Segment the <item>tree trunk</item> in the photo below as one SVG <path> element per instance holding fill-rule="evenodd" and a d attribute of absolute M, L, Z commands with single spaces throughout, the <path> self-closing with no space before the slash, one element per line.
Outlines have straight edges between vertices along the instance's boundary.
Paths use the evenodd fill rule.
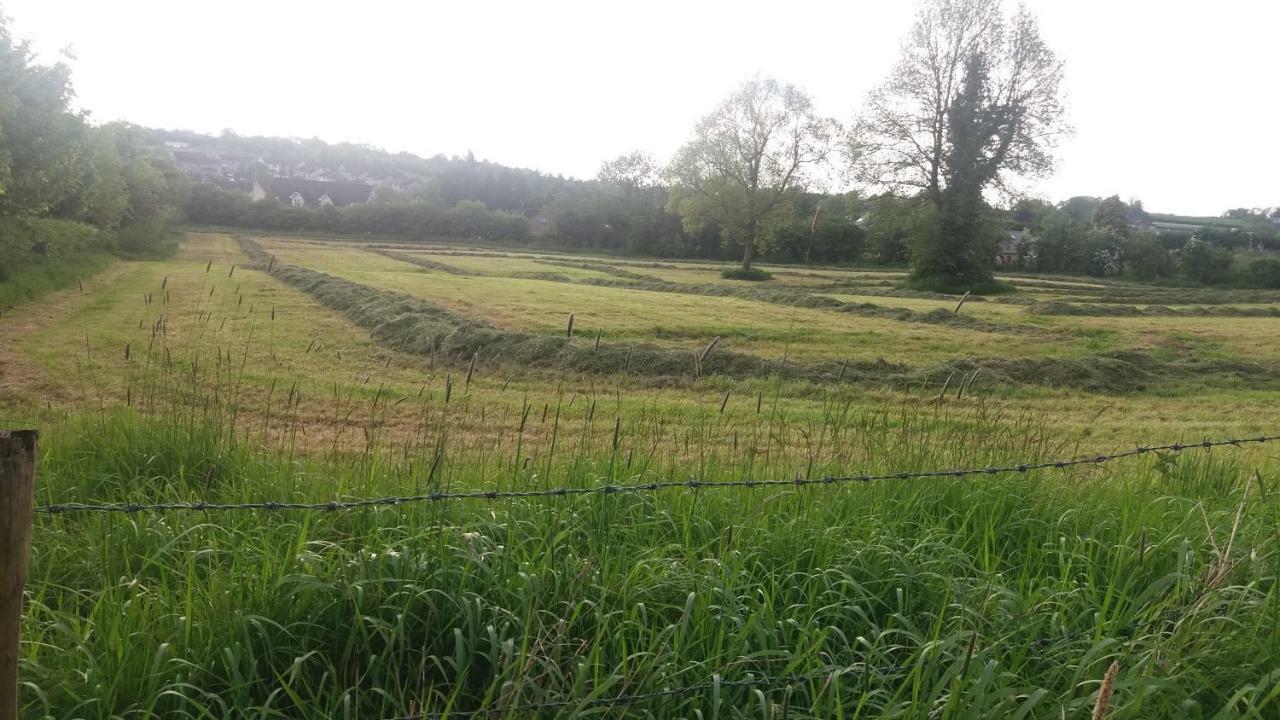
<path fill-rule="evenodd" d="M 757 233 L 756 229 L 757 225 L 754 220 L 748 224 L 744 246 L 744 252 L 742 264 L 742 268 L 745 272 L 751 269 L 751 265 L 754 260 L 756 251 L 756 239 Z"/>

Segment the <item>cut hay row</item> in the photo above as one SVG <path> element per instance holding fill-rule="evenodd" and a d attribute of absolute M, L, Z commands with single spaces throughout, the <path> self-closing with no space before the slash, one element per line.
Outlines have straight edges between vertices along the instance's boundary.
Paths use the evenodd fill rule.
<path fill-rule="evenodd" d="M 1280 306 L 1265 307 L 1207 306 L 1201 305 L 1189 307 L 1176 308 L 1163 305 L 1139 306 L 1094 303 L 1080 304 L 1056 301 L 1031 304 L 1024 309 L 1026 313 L 1036 315 L 1062 316 L 1119 317 L 1280 317 Z"/>
<path fill-rule="evenodd" d="M 436 270 L 450 274 L 462 276 L 477 276 L 481 273 L 440 262 L 390 249 L 366 247 L 369 252 L 381 255 L 402 262 L 411 264 L 428 269 Z"/>
<path fill-rule="evenodd" d="M 1018 385 L 1060 387 L 1095 392 L 1132 393 L 1170 379 L 1177 379 L 1274 386 L 1280 383 L 1280 366 L 1216 359 L 1165 360 L 1139 351 L 1109 353 L 1072 358 L 961 358 L 924 368 L 870 359 L 801 363 L 766 358 L 718 348 L 712 354 L 697 354 L 702 348 L 679 349 L 648 344 L 578 343 L 571 337 L 504 330 L 403 293 L 382 290 L 301 267 L 279 264 L 253 238 L 235 237 L 257 268 L 317 299 L 322 304 L 341 313 L 368 332 L 374 340 L 394 350 L 422 357 L 491 366 L 510 363 L 522 368 L 605 375 L 625 374 L 676 379 L 715 374 L 737 379 L 771 377 L 823 383 L 838 383 L 899 388 L 938 387 L 947 377 L 977 375 L 982 386 Z"/>
<path fill-rule="evenodd" d="M 828 310 L 861 316 L 902 322 L 949 326 L 978 331 L 1014 335 L 1047 335 L 1051 332 L 1029 325 L 996 323 L 965 315 L 957 314 L 942 308 L 926 312 L 871 303 L 851 303 L 804 290 L 780 288 L 759 288 L 717 284 L 694 285 L 657 280 L 644 282 L 594 278 L 585 278 L 575 281 L 581 284 L 655 292 L 675 293 L 713 297 L 727 297 L 809 309 Z M 950 300 L 959 300 L 952 296 L 940 296 Z M 875 294 L 860 292 L 856 294 Z"/>
<path fill-rule="evenodd" d="M 606 263 L 583 261 L 555 260 L 539 258 L 534 261 L 544 264 L 588 270 L 592 270 L 626 279 L 644 281 L 659 281 L 653 276 L 634 272 Z"/>

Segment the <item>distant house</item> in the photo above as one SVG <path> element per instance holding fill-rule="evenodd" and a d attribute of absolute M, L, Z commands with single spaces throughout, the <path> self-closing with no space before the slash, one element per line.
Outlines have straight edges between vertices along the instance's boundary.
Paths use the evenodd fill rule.
<path fill-rule="evenodd" d="M 280 202 L 296 207 L 341 207 L 353 204 L 363 204 L 369 202 L 373 195 L 374 187 L 368 184 L 309 179 L 294 177 L 285 178 L 275 177 L 266 179 L 266 185 L 254 180 L 250 196 L 256 201 L 270 196 Z"/>
<path fill-rule="evenodd" d="M 999 267 L 1006 267 L 1018 263 L 1021 259 L 1022 243 L 1027 231 L 1023 230 L 1011 230 L 1004 233 L 1000 238 L 994 263 Z"/>
<path fill-rule="evenodd" d="M 1153 221 L 1150 226 L 1159 234 L 1172 232 L 1177 233 L 1193 234 L 1202 229 L 1203 226 L 1198 224 L 1171 222 L 1166 221 Z"/>
<path fill-rule="evenodd" d="M 223 177 L 221 162 L 217 156 L 193 150 L 180 149 L 170 151 L 178 169 L 191 178 L 199 182 L 210 182 Z"/>

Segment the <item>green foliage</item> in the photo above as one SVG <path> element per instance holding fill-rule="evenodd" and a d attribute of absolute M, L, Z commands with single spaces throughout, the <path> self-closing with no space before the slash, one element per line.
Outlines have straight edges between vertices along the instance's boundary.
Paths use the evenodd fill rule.
<path fill-rule="evenodd" d="M 39 258 L 17 266 L 0 265 L 0 311 L 38 298 L 46 293 L 74 286 L 78 281 L 91 276 L 108 266 L 113 260 L 112 256 L 102 252 L 85 252 L 68 256 Z"/>
<path fill-rule="evenodd" d="M 755 78 L 744 83 L 695 126 L 693 138 L 678 151 L 667 172 L 673 183 L 668 206 L 682 216 L 686 229 L 693 233 L 711 226 L 718 227 L 724 241 L 740 243 L 743 248 L 742 269 L 749 269 L 758 251 L 766 225 L 791 210 L 798 190 L 811 178 L 811 170 L 825 162 L 839 130 L 834 121 L 816 114 L 811 97 L 795 86 L 772 79 Z"/>
<path fill-rule="evenodd" d="M 1069 222 L 1080 225 L 1088 225 L 1092 224 L 1098 208 L 1101 203 L 1101 198 L 1086 196 L 1073 196 L 1059 205 L 1058 209 L 1064 214 Z"/>
<path fill-rule="evenodd" d="M 1095 210 L 1092 221 L 1095 227 L 1109 231 L 1119 236 L 1128 235 L 1129 227 L 1127 215 L 1129 206 L 1121 200 L 1116 194 L 1102 200 Z"/>
<path fill-rule="evenodd" d="M 922 287 L 937 291 L 964 292 L 987 286 L 992 282 L 991 270 L 998 242 L 998 228 L 983 198 L 983 189 L 995 179 L 1000 169 L 999 151 L 988 146 L 1003 121 L 1001 114 L 993 111 L 985 59 L 980 53 L 972 53 L 967 59 L 963 89 L 955 98 L 948 112 L 948 138 L 950 149 L 943 164 L 946 182 L 937 204 L 937 227 L 935 231 L 916 235 L 913 247 L 913 279 Z"/>
<path fill-rule="evenodd" d="M 763 235 L 766 251 L 762 254 L 767 259 L 797 263 L 808 262 L 833 264 L 854 262 L 862 257 L 865 250 L 867 233 L 847 217 L 832 216 L 824 213 L 814 229 L 811 221 L 798 216 L 773 221 L 766 228 Z"/>
<path fill-rule="evenodd" d="M 1016 287 L 1011 283 L 992 278 L 978 281 L 971 281 L 961 284 L 944 277 L 916 277 L 912 276 L 902 283 L 901 288 L 918 291 L 936 293 L 941 293 L 954 296 L 968 292 L 979 296 L 1008 294 L 1016 291 Z"/>
<path fill-rule="evenodd" d="M 83 223 L 45 218 L 17 217 L 0 217 L 0 256 L 4 261 L 0 265 L 12 269 L 39 259 L 59 260 L 85 254 L 108 252 L 115 246 L 112 234 Z"/>
<path fill-rule="evenodd" d="M 901 264 L 911 259 L 911 238 L 930 231 L 930 225 L 936 221 L 932 206 L 917 198 L 901 198 L 886 194 L 870 199 L 865 224 L 871 259 L 880 264 Z"/>
<path fill-rule="evenodd" d="M 1224 249 L 1214 247 L 1197 238 L 1193 238 L 1184 245 L 1178 256 L 1178 262 L 1182 275 L 1193 282 L 1204 284 L 1213 284 L 1225 282 L 1230 278 L 1233 260 L 1231 253 Z"/>
<path fill-rule="evenodd" d="M 1271 289 L 1280 289 L 1280 258 L 1270 257 L 1256 259 L 1249 263 L 1247 271 L 1249 282 L 1256 286 Z"/>
<path fill-rule="evenodd" d="M 5 19 L 0 16 L 0 219 L 7 229 L 0 241 L 11 268 L 38 257 L 58 257 L 62 246 L 99 250 L 107 249 L 115 238 L 122 249 L 135 254 L 148 254 L 164 242 L 168 220 L 186 185 L 171 163 L 144 143 L 139 130 L 122 124 L 92 127 L 68 106 L 73 93 L 66 65 L 38 65 L 27 43 L 14 41 Z M 84 224 L 98 228 L 98 235 L 86 232 Z M 63 226 L 51 224 L 58 220 L 76 222 Z"/>
<path fill-rule="evenodd" d="M 595 249 L 632 254 L 675 256 L 694 254 L 688 236 L 684 233 L 679 216 L 667 210 L 667 191 L 647 180 L 648 165 L 634 157 L 626 156 L 605 165 L 600 182 L 585 183 L 561 194 L 544 212 L 553 218 L 554 227 L 550 240 L 553 244 L 574 249 Z"/>
<path fill-rule="evenodd" d="M 1133 234 L 1121 243 L 1121 250 L 1125 271 L 1134 278 L 1141 280 L 1153 280 L 1174 275 L 1175 267 L 1170 252 L 1160 243 L 1152 232 L 1143 230 Z"/>
<path fill-rule="evenodd" d="M 772 275 L 768 272 L 758 268 L 738 268 L 726 268 L 722 270 L 720 274 L 722 278 L 727 279 L 754 281 L 766 281 L 772 279 Z"/>
<path fill-rule="evenodd" d="M 449 238 L 520 243 L 529 240 L 529 224 L 524 216 L 509 212 L 492 210 L 475 201 L 463 201 L 450 208 L 442 208 L 431 204 L 403 202 L 356 204 L 340 208 L 297 208 L 269 199 L 254 202 L 245 194 L 226 191 L 210 185 L 199 185 L 193 188 L 185 207 L 188 220 L 203 224 L 291 232 L 330 232 L 357 235 L 399 236 L 412 239 Z"/>

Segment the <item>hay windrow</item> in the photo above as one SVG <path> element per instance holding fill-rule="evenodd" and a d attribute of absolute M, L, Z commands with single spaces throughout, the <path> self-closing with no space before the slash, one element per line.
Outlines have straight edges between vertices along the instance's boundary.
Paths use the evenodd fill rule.
<path fill-rule="evenodd" d="M 1227 306 L 1198 306 L 1174 308 L 1166 305 L 1151 305 L 1144 307 L 1132 305 L 1102 304 L 1095 303 L 1080 304 L 1057 301 L 1037 303 L 1027 306 L 1023 312 L 1035 315 L 1105 317 L 1130 317 L 1137 316 L 1160 317 L 1280 317 L 1280 307 L 1258 307 L 1254 308 Z"/>
<path fill-rule="evenodd" d="M 595 343 L 554 335 L 504 330 L 406 294 L 371 287 L 308 269 L 275 262 L 268 274 L 308 294 L 369 332 L 375 340 L 394 350 L 423 357 L 438 357 L 466 364 L 474 358 L 480 367 L 504 364 L 526 368 L 599 375 L 626 374 L 663 378 L 692 378 L 696 373 L 740 378 L 776 377 L 806 381 L 898 388 L 939 387 L 949 376 L 979 372 L 978 386 L 989 387 L 1025 385 L 1064 388 L 1103 393 L 1132 393 L 1171 379 L 1233 381 L 1251 386 L 1280 384 L 1280 366 L 1224 360 L 1164 360 L 1143 352 L 1117 352 L 1073 358 L 962 358 L 923 368 L 877 359 L 799 363 L 736 352 L 718 347 L 695 364 L 695 354 L 707 344 L 683 349 L 644 344 Z M 257 242 L 243 235 L 235 238 L 252 262 L 248 267 L 266 272 L 272 258 Z"/>
<path fill-rule="evenodd" d="M 718 297 L 727 297 L 809 309 L 827 310 L 902 322 L 944 325 L 978 331 L 1004 334 L 1045 336 L 1054 333 L 1045 329 L 1027 325 L 1004 324 L 988 322 L 969 315 L 958 315 L 942 308 L 925 312 L 870 303 L 850 303 L 804 290 L 713 284 L 697 285 L 676 283 L 660 280 L 641 282 L 595 278 L 584 278 L 576 282 L 590 285 L 656 292 L 663 292 Z"/>
<path fill-rule="evenodd" d="M 418 256 L 387 249 L 377 248 L 369 248 L 368 251 L 402 262 L 411 264 L 428 269 L 436 270 L 450 274 L 462 276 L 478 276 L 480 273 Z"/>
<path fill-rule="evenodd" d="M 534 261 L 540 263 L 550 265 L 596 271 L 617 277 L 627 279 L 645 281 L 659 281 L 654 276 L 633 272 L 610 264 L 585 261 L 555 260 L 539 258 Z"/>

